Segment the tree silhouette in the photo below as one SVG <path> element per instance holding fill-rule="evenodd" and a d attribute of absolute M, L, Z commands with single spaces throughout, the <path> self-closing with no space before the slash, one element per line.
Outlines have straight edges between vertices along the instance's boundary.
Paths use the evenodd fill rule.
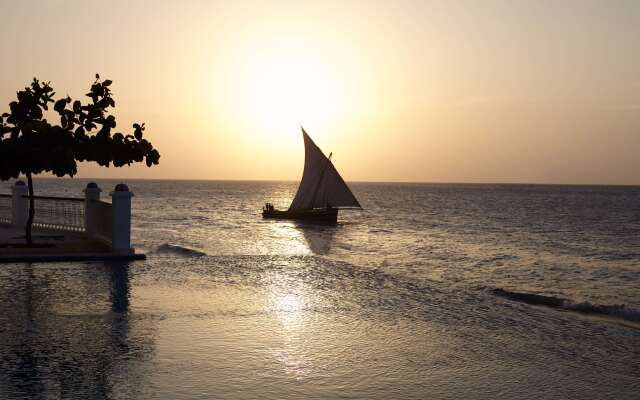
<path fill-rule="evenodd" d="M 27 245 L 32 245 L 31 228 L 35 214 L 32 175 L 47 172 L 59 177 L 67 175 L 73 177 L 77 172 L 77 162 L 92 161 L 108 168 L 112 162 L 115 168 L 144 160 L 149 167 L 158 164 L 160 155 L 150 142 L 143 138 L 144 124 L 133 124 L 133 134 L 111 133 L 116 126 L 115 116 L 109 114 L 109 109 L 116 106 L 110 88 L 112 81 L 108 80 L 101 81 L 97 73 L 96 78 L 86 96 L 92 100 L 83 105 L 79 100 L 74 101 L 69 97 L 56 100 L 52 98 L 55 94 L 49 82 L 42 82 L 34 78 L 29 87 L 17 93 L 17 100 L 10 103 L 10 112 L 0 115 L 0 180 L 18 178 L 20 174 L 26 175 L 29 189 L 29 216 L 26 228 Z M 48 110 L 50 102 L 60 119 L 60 125 L 52 125 L 44 117 L 43 111 Z"/>

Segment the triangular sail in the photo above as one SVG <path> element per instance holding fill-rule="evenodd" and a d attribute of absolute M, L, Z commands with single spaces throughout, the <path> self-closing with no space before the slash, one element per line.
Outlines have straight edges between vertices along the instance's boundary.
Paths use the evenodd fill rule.
<path fill-rule="evenodd" d="M 288 210 L 296 210 L 331 207 L 338 208 L 361 208 L 360 204 L 337 171 L 331 162 L 322 152 L 302 128 L 305 148 L 305 160 L 303 176 L 296 194 Z"/>

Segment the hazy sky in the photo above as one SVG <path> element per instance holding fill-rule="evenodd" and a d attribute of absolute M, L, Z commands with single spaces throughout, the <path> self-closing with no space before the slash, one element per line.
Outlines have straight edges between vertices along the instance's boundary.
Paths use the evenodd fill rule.
<path fill-rule="evenodd" d="M 97 72 L 113 81 L 119 128 L 129 131 L 134 121 L 147 122 L 147 135 L 162 154 L 159 167 L 101 168 L 94 164 L 81 165 L 79 177 L 131 177 L 205 179 L 298 179 L 302 172 L 303 156 L 300 122 L 326 153 L 333 151 L 333 161 L 346 180 L 391 181 L 521 182 L 640 184 L 640 1 L 327 1 L 68 1 L 0 1 L 0 111 L 8 111 L 8 104 L 33 76 L 51 81 L 58 94 L 82 97 Z"/>

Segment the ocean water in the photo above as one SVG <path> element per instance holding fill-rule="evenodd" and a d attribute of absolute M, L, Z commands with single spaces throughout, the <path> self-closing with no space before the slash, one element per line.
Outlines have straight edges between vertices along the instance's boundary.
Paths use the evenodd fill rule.
<path fill-rule="evenodd" d="M 134 193 L 132 234 L 135 247 L 147 254 L 147 260 L 127 263 L 58 263 L 6 264 L 0 266 L 0 398 L 190 399 L 231 398 L 398 398 L 637 399 L 640 386 L 640 187 L 357 183 L 350 185 L 365 210 L 340 212 L 338 226 L 324 227 L 261 219 L 260 208 L 266 200 L 285 208 L 297 189 L 294 182 L 134 181 L 127 182 Z M 36 194 L 79 196 L 88 180 L 42 180 L 36 182 Z M 118 181 L 96 180 L 106 194 Z M 9 192 L 9 183 L 1 183 L 0 194 Z"/>

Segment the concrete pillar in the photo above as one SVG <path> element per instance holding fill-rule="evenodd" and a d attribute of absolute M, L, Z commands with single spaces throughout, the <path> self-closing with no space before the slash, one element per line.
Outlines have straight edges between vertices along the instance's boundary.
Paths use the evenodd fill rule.
<path fill-rule="evenodd" d="M 29 201 L 27 197 L 22 197 L 28 195 L 28 188 L 24 181 L 18 180 L 12 187 L 12 225 L 19 228 L 23 228 L 26 226 L 28 219 L 29 205 Z"/>
<path fill-rule="evenodd" d="M 131 220 L 131 198 L 134 194 L 130 192 L 127 185 L 123 183 L 117 184 L 114 191 L 110 193 L 112 197 L 113 229 L 112 236 L 112 248 L 114 252 L 133 252 L 130 242 Z"/>
<path fill-rule="evenodd" d="M 95 202 L 100 200 L 100 194 L 102 191 L 95 182 L 89 182 L 84 190 L 85 197 L 84 212 L 85 212 L 84 217 L 85 218 L 84 222 L 85 232 L 90 236 L 94 236 L 97 230 L 96 223 L 97 225 L 96 211 Z"/>

